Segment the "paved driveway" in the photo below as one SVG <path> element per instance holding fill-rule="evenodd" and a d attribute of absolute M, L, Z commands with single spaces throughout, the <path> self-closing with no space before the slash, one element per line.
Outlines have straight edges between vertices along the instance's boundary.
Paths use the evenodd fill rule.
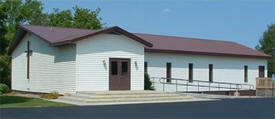
<path fill-rule="evenodd" d="M 120 105 L 98 106 L 85 106 L 63 107 L 34 108 L 18 108 L 0 109 L 1 119 L 90 119 L 94 118 L 99 119 L 274 119 L 275 112 L 274 108 L 275 104 L 275 100 L 261 98 L 263 99 L 225 99 L 221 101 L 190 102 L 165 103 L 155 104 L 138 104 Z"/>

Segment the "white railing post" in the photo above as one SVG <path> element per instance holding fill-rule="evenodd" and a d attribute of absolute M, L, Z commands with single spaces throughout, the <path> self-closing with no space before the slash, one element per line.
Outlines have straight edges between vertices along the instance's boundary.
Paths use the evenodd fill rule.
<path fill-rule="evenodd" d="M 176 92 L 178 92 L 178 80 L 176 78 Z"/>
<path fill-rule="evenodd" d="M 155 77 L 153 77 L 153 87 L 155 87 Z"/>
<path fill-rule="evenodd" d="M 211 83 L 209 81 L 209 92 L 210 90 L 210 85 Z"/>
<path fill-rule="evenodd" d="M 198 93 L 199 91 L 199 81 L 198 83 Z"/>
<path fill-rule="evenodd" d="M 165 79 L 163 77 L 163 92 L 165 92 Z"/>
<path fill-rule="evenodd" d="M 188 81 L 186 81 L 186 92 L 188 92 Z"/>

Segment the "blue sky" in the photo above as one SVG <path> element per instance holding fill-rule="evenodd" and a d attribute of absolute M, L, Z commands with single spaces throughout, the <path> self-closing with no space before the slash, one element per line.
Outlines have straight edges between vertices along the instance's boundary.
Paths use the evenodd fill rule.
<path fill-rule="evenodd" d="M 95 9 L 96 8 L 101 8 L 100 16 L 106 25 L 104 26 L 118 26 L 132 32 L 178 36 L 200 38 L 219 40 L 233 41 L 247 46 L 253 48 L 258 44 L 258 41 L 262 34 L 267 28 L 267 24 L 275 23 L 275 0 L 41 0 L 44 5 L 44 12 L 52 12 L 52 8 L 58 8 L 62 10 L 69 9 L 76 5 L 83 8 Z"/>

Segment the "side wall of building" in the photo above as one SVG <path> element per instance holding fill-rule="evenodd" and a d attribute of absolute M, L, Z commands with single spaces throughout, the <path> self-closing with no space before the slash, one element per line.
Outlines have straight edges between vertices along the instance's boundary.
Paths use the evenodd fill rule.
<path fill-rule="evenodd" d="M 172 78 L 188 79 L 189 73 L 188 66 L 189 62 L 193 64 L 193 80 L 209 81 L 209 64 L 213 64 L 213 82 L 227 82 L 234 83 L 253 84 L 255 89 L 256 78 L 258 75 L 258 66 L 265 66 L 265 76 L 267 76 L 267 62 L 265 59 L 245 58 L 232 57 L 214 56 L 192 55 L 182 54 L 178 54 L 156 53 L 151 53 L 145 52 L 145 60 L 148 64 L 148 72 L 151 77 L 166 77 L 166 63 L 171 61 L 172 67 L 171 71 L 172 73 Z M 246 64 L 248 67 L 248 82 L 244 82 L 244 67 Z M 176 85 L 165 85 L 165 91 L 176 91 Z M 198 88 L 195 86 L 189 86 L 188 91 L 198 91 Z M 178 86 L 178 91 L 187 91 L 186 86 Z M 158 90 L 163 90 L 163 85 L 155 84 L 155 88 Z M 210 89 L 208 87 L 199 89 L 200 91 L 204 90 L 207 91 Z M 209 90 L 220 90 L 217 88 L 212 88 Z M 199 85 L 209 85 L 208 83 L 202 84 Z M 194 81 L 192 84 L 197 85 Z M 180 83 L 187 83 L 185 82 L 177 82 Z M 160 82 L 158 80 L 154 82 Z M 228 87 L 228 85 L 224 85 L 224 86 Z M 215 84 L 210 84 L 213 85 Z"/>
<path fill-rule="evenodd" d="M 12 54 L 12 89 L 15 90 L 35 92 L 47 92 L 47 93 L 51 92 L 56 91 L 60 93 L 66 93 L 75 92 L 75 56 L 76 54 L 75 45 L 69 45 L 58 47 L 53 47 L 48 43 L 41 39 L 31 34 L 26 34 L 25 36 L 17 47 Z M 27 41 L 30 41 L 31 47 L 32 52 L 30 58 L 30 77 L 31 78 L 27 79 L 27 56 L 25 52 L 27 48 Z"/>
<path fill-rule="evenodd" d="M 144 46 L 137 42 L 122 35 L 101 34 L 96 36 L 82 40 L 77 42 L 76 51 L 77 52 L 76 59 L 76 67 L 77 91 L 105 91 L 109 90 L 109 58 L 130 58 L 131 62 L 131 90 L 144 90 Z"/>

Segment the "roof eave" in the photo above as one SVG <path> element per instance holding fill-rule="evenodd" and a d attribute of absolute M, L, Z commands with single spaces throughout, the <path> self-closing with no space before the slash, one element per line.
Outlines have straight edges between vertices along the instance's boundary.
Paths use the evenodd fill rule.
<path fill-rule="evenodd" d="M 8 50 L 8 55 L 11 55 L 14 50 L 20 42 L 26 33 L 28 32 L 36 36 L 45 41 L 51 45 L 53 44 L 50 42 L 46 39 L 45 39 L 39 35 L 35 33 L 30 30 L 25 28 L 24 25 L 20 25 L 17 30 L 11 43 Z"/>
<path fill-rule="evenodd" d="M 145 51 L 145 52 L 160 53 L 169 53 L 184 54 L 182 53 L 186 54 L 201 55 L 217 56 L 221 56 L 234 57 L 242 57 L 257 58 L 268 59 L 273 58 L 269 55 L 264 56 L 260 55 L 262 56 L 253 55 L 249 55 L 235 54 L 223 53 L 219 53 L 203 52 L 187 51 L 176 50 L 160 49 L 150 49 L 146 48 Z"/>
<path fill-rule="evenodd" d="M 24 35 L 28 32 L 24 30 L 19 28 L 16 32 L 11 43 L 10 43 L 7 54 L 10 55 L 11 55 L 13 51 L 19 43 L 22 37 L 24 37 Z"/>

